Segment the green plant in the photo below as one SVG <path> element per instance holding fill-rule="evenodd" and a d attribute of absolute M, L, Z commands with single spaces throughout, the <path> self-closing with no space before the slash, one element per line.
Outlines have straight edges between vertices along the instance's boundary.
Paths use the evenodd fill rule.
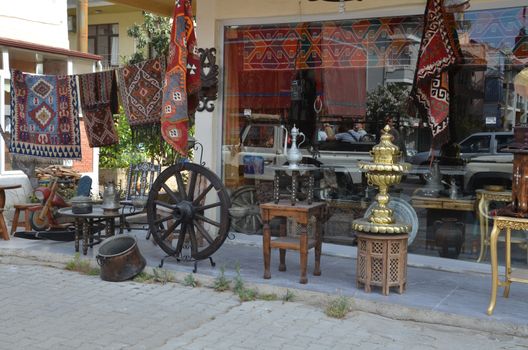
<path fill-rule="evenodd" d="M 325 313 L 327 316 L 340 319 L 344 318 L 346 315 L 350 310 L 350 303 L 349 299 L 343 296 L 341 296 L 337 298 L 330 301 L 326 308 Z"/>
<path fill-rule="evenodd" d="M 251 289 L 245 287 L 243 280 L 240 274 L 240 266 L 238 263 L 236 266 L 236 271 L 237 275 L 235 277 L 234 282 L 234 286 L 233 291 L 238 295 L 240 300 L 242 301 L 246 301 L 255 300 L 257 296 L 257 292 L 255 290 Z"/>
<path fill-rule="evenodd" d="M 275 293 L 271 293 L 269 294 L 260 294 L 256 297 L 259 299 L 267 301 L 274 301 L 278 299 L 277 295 Z"/>
<path fill-rule="evenodd" d="M 287 289 L 285 294 L 282 298 L 283 302 L 292 302 L 294 300 L 295 296 L 295 294 L 291 291 L 288 289 Z"/>
<path fill-rule="evenodd" d="M 90 275 L 98 275 L 100 274 L 100 270 L 101 269 L 90 266 L 90 262 L 87 260 L 81 260 L 80 258 L 80 254 L 76 252 L 73 259 L 66 264 L 65 269 L 71 271 L 75 271 L 83 274 Z"/>
<path fill-rule="evenodd" d="M 194 287 L 192 288 L 194 288 L 198 286 L 198 282 L 196 280 L 194 276 L 194 274 L 190 273 L 184 278 L 183 282 L 184 286 Z"/>
<path fill-rule="evenodd" d="M 215 291 L 222 292 L 230 289 L 230 282 L 225 276 L 225 269 L 223 265 L 220 269 L 220 275 L 215 279 L 213 287 Z"/>
<path fill-rule="evenodd" d="M 154 275 L 150 274 L 147 273 L 143 271 L 134 277 L 133 280 L 134 282 L 143 283 L 152 283 L 154 280 Z"/>
<path fill-rule="evenodd" d="M 148 158 L 147 154 L 144 147 L 141 143 L 134 142 L 130 126 L 122 108 L 120 108 L 115 124 L 120 143 L 113 145 L 100 147 L 99 164 L 100 167 L 109 169 L 116 168 L 126 168 L 131 164 L 138 163 Z"/>
<path fill-rule="evenodd" d="M 169 271 L 164 269 L 158 268 L 154 268 L 153 271 L 154 276 L 153 277 L 154 281 L 158 283 L 165 284 L 171 282 L 175 282 L 175 278 L 173 274 Z"/>

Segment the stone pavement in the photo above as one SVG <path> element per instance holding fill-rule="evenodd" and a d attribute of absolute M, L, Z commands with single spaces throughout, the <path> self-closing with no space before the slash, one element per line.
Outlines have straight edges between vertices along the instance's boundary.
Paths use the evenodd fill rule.
<path fill-rule="evenodd" d="M 219 293 L 207 287 L 191 288 L 178 283 L 158 284 L 144 284 L 132 282 L 111 283 L 100 280 L 98 276 L 88 276 L 20 258 L 4 258 L 0 264 L 0 349 L 33 349 L 80 349 L 293 349 L 434 349 L 528 349 L 528 338 L 419 322 L 396 320 L 354 310 L 342 321 L 325 316 L 323 306 L 316 303 L 269 301 L 240 302 L 232 292 Z M 181 280 L 182 273 L 176 278 Z"/>

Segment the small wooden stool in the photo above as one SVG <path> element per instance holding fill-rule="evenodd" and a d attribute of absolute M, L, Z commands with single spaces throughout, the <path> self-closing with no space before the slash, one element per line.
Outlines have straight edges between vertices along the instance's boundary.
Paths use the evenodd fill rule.
<path fill-rule="evenodd" d="M 371 292 L 371 286 L 381 286 L 383 295 L 388 295 L 390 287 L 398 286 L 400 295 L 404 292 L 406 285 L 407 259 L 407 244 L 408 234 L 395 235 L 367 234 L 356 232 L 357 240 L 356 284 L 359 289 L 361 284 L 363 284 L 366 292 Z"/>
<path fill-rule="evenodd" d="M 263 244 L 264 266 L 264 278 L 267 279 L 271 278 L 270 267 L 270 262 L 271 248 L 279 248 L 280 254 L 280 260 L 279 271 L 286 271 L 285 257 L 286 249 L 298 250 L 300 254 L 300 264 L 301 272 L 300 283 L 304 284 L 307 283 L 307 257 L 309 249 L 315 248 L 315 265 L 313 274 L 317 276 L 321 275 L 320 266 L 320 260 L 322 241 L 322 235 L 321 230 L 322 224 L 326 219 L 326 203 L 320 202 L 310 204 L 299 202 L 292 206 L 290 200 L 282 200 L 277 204 L 271 202 L 260 205 L 263 221 Z M 284 226 L 281 226 L 280 237 L 271 241 L 270 222 L 274 217 L 281 217 L 292 218 L 301 228 L 299 238 L 290 237 L 286 237 L 286 230 Z M 313 225 L 314 237 L 309 239 L 307 232 L 308 225 Z"/>
<path fill-rule="evenodd" d="M 31 231 L 30 218 L 30 208 L 38 206 L 38 203 L 27 203 L 23 204 L 14 204 L 15 211 L 12 222 L 10 235 L 13 235 L 18 227 L 23 226 L 26 231 Z M 24 214 L 24 221 L 19 221 L 21 210 Z"/>

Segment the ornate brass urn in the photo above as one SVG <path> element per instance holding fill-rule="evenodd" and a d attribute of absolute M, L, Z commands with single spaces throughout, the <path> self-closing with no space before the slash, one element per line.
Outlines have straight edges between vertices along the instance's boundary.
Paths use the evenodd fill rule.
<path fill-rule="evenodd" d="M 390 126 L 386 125 L 383 130 L 380 143 L 374 146 L 370 153 L 373 157 L 373 162 L 359 162 L 359 168 L 366 173 L 369 186 L 375 186 L 379 188 L 379 192 L 375 199 L 377 204 L 372 211 L 370 217 L 357 219 L 353 221 L 353 229 L 357 231 L 369 233 L 394 234 L 399 234 L 411 232 L 411 225 L 409 224 L 396 222 L 393 215 L 393 210 L 388 207 L 390 199 L 388 192 L 390 186 L 400 183 L 403 172 L 410 169 L 410 164 L 398 162 L 401 153 L 398 147 L 391 142 Z"/>

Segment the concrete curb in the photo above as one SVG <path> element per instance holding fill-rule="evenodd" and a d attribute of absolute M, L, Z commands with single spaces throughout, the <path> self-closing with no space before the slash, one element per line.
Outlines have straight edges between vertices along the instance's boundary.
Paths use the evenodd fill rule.
<path fill-rule="evenodd" d="M 398 320 L 457 327 L 478 331 L 482 331 L 496 334 L 523 337 L 528 337 L 528 326 L 489 319 L 475 318 L 430 310 L 426 310 L 388 303 L 367 300 L 351 297 L 352 311 L 360 311 Z M 73 259 L 71 255 L 30 251 L 22 249 L 1 249 L 0 254 L 0 264 L 22 264 L 50 266 L 57 268 L 62 268 Z M 249 282 L 245 282 L 246 287 L 254 289 L 261 294 L 276 294 L 279 298 L 289 291 L 294 292 L 294 301 L 323 308 L 331 300 L 340 295 L 317 292 Z M 211 288 L 216 277 L 199 274 L 195 274 L 196 281 L 203 287 Z M 189 273 L 178 271 L 171 271 L 177 282 L 182 282 Z M 87 258 L 81 258 L 90 261 L 91 266 L 97 266 L 95 259 Z M 154 268 L 147 267 L 145 272 L 152 273 Z"/>

